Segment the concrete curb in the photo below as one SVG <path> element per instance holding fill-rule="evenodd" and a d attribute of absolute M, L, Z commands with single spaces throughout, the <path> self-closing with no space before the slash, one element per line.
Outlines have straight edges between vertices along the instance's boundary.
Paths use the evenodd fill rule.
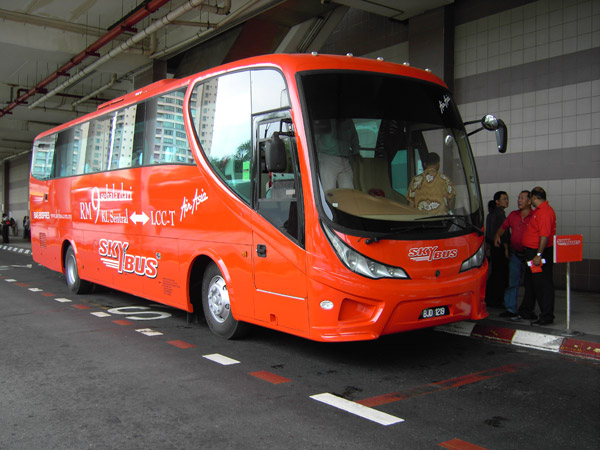
<path fill-rule="evenodd" d="M 600 360 L 600 343 L 590 342 L 578 339 L 551 334 L 521 330 L 517 330 L 496 326 L 484 325 L 471 322 L 458 322 L 436 327 L 435 330 L 463 336 L 482 338 L 519 346 L 558 353 L 579 357 Z"/>

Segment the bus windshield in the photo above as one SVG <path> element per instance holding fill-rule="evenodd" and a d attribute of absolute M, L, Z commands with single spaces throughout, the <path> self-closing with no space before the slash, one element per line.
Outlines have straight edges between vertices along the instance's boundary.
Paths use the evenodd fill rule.
<path fill-rule="evenodd" d="M 323 220 L 356 235 L 409 239 L 415 236 L 437 238 L 481 231 L 483 224 L 483 211 L 474 162 L 467 135 L 451 94 L 441 85 L 405 77 L 363 72 L 319 71 L 300 74 L 305 110 L 308 114 L 307 127 L 312 156 L 316 199 Z"/>

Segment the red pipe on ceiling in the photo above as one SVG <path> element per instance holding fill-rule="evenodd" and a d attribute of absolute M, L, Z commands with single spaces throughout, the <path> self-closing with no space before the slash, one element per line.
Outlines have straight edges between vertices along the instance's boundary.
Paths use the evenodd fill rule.
<path fill-rule="evenodd" d="M 67 72 L 85 59 L 90 56 L 98 56 L 98 50 L 121 34 L 126 31 L 131 31 L 133 26 L 172 0 L 150 0 L 141 8 L 132 14 L 84 50 L 75 56 L 52 74 L 15 100 L 2 110 L 0 112 L 0 118 L 7 114 L 14 108 L 20 104 L 25 104 L 27 99 L 37 93 L 47 93 L 45 87 L 60 76 L 70 76 Z"/>

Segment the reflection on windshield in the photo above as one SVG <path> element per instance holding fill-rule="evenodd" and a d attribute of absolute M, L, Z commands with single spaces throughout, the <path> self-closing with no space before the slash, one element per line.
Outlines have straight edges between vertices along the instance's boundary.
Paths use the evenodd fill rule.
<path fill-rule="evenodd" d="M 321 206 L 327 218 L 341 226 L 363 232 L 389 233 L 396 229 L 431 228 L 439 234 L 442 222 L 448 232 L 464 229 L 471 229 L 470 224 L 480 227 L 483 219 L 479 190 L 469 144 L 458 112 L 447 91 L 438 85 L 411 79 L 359 72 L 330 73 L 308 73 L 302 77 L 306 103 L 309 113 L 309 126 L 315 164 L 318 174 L 316 189 L 320 194 Z M 447 215 L 464 217 L 459 226 L 455 226 L 456 220 L 449 220 Z"/>

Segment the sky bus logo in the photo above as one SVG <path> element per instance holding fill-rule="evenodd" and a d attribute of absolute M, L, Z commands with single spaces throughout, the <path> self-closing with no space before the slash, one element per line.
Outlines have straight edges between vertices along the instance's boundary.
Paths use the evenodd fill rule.
<path fill-rule="evenodd" d="M 438 250 L 438 246 L 432 246 L 430 247 L 423 247 L 411 248 L 408 253 L 409 258 L 414 261 L 430 261 L 444 259 L 450 259 L 458 257 L 458 249 Z"/>
<path fill-rule="evenodd" d="M 127 250 L 129 246 L 128 242 L 117 241 L 102 239 L 99 242 L 99 247 L 98 251 L 102 261 L 105 266 L 116 270 L 120 273 L 130 273 L 151 278 L 156 278 L 158 270 L 158 259 L 136 255 L 127 254 Z"/>

